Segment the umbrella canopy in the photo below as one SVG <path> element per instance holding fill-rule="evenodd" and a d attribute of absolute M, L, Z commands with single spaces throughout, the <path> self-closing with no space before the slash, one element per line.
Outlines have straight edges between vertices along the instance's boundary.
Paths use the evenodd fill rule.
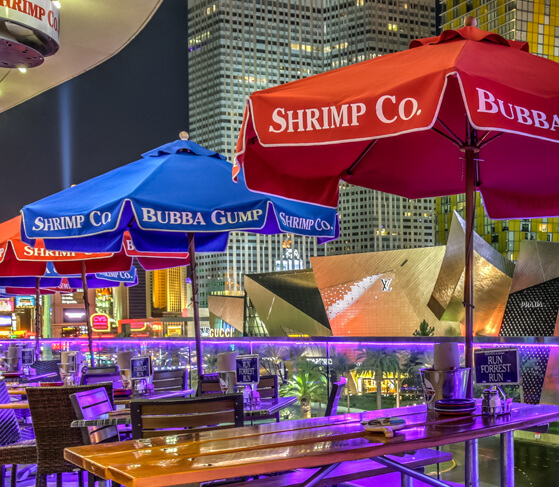
<path fill-rule="evenodd" d="M 465 164 L 461 153 L 469 144 L 481 150 L 476 188 L 481 192 L 489 215 L 493 218 L 525 218 L 556 215 L 559 209 L 559 194 L 554 176 L 559 175 L 559 167 L 556 163 L 559 135 L 559 63 L 527 53 L 527 43 L 514 42 L 470 26 L 457 30 L 444 31 L 440 37 L 413 41 L 409 50 L 391 54 L 255 93 L 249 97 L 237 149 L 237 161 L 244 170 L 247 186 L 251 189 L 331 206 L 337 206 L 339 180 L 410 198 L 421 198 L 463 193 L 465 186 Z M 477 141 L 467 140 L 466 121 L 478 131 Z"/>
<path fill-rule="evenodd" d="M 27 287 L 8 287 L 0 285 L 0 297 L 4 298 L 8 297 L 19 296 L 26 296 L 37 295 L 37 293 L 35 289 Z M 77 291 L 77 289 L 70 288 L 62 289 L 44 288 L 44 287 L 39 290 L 39 295 L 52 295 L 58 292 L 65 294 L 68 293 L 73 293 Z M 38 307 L 37 302 L 35 305 L 37 309 Z"/>
<path fill-rule="evenodd" d="M 320 238 L 326 241 L 337 238 L 338 231 L 337 212 L 331 209 L 252 192 L 242 184 L 233 184 L 231 177 L 231 166 L 222 155 L 204 148 L 189 140 L 178 140 L 143 154 L 142 159 L 111 171 L 26 206 L 22 210 L 22 236 L 27 240 L 42 238 L 47 249 L 82 251 L 120 251 L 125 233 L 129 234 L 135 248 L 140 252 L 183 252 L 188 249 L 188 233 L 193 233 L 198 252 L 217 252 L 226 250 L 229 231 L 248 231 L 256 233 L 271 234 L 286 232 Z"/>
<path fill-rule="evenodd" d="M 41 241 L 36 242 L 34 248 L 22 241 L 20 236 L 21 218 L 18 216 L 0 224 L 0 276 L 6 277 L 11 276 L 44 276 L 47 272 L 47 264 L 51 262 L 58 273 L 63 274 L 81 274 L 83 264 L 87 274 L 105 272 L 128 271 L 132 265 L 132 257 L 127 256 L 123 250 L 117 253 L 110 252 L 100 253 L 69 252 L 53 251 L 47 250 Z"/>
<path fill-rule="evenodd" d="M 252 94 L 249 98 L 237 147 L 237 173 L 242 167 L 248 187 L 254 190 L 330 206 L 337 205 L 339 180 L 410 198 L 423 198 L 466 192 L 466 253 L 465 257 L 466 365 L 472 366 L 473 328 L 473 232 L 476 190 L 481 192 L 488 214 L 493 218 L 526 218 L 559 214 L 559 166 L 556 162 L 559 154 L 559 64 L 530 54 L 526 43 L 509 41 L 498 35 L 468 26 L 461 29 L 445 31 L 441 36 L 412 42 L 410 50 L 391 54 Z"/>
<path fill-rule="evenodd" d="M 198 374 L 202 373 L 195 251 L 217 252 L 226 250 L 229 231 L 247 231 L 264 234 L 273 234 L 285 232 L 319 238 L 323 242 L 337 238 L 339 231 L 338 216 L 334 209 L 262 194 L 249 191 L 244 184 L 235 184 L 231 177 L 231 166 L 222 155 L 204 148 L 188 140 L 178 140 L 145 153 L 141 159 L 26 206 L 22 210 L 22 235 L 27 239 L 43 239 L 47 248 L 70 251 L 115 251 L 122 248 L 124 234 L 129 234 L 133 245 L 140 252 L 166 252 L 189 251 L 193 291 L 193 312 L 195 323 Z"/>
<path fill-rule="evenodd" d="M 135 286 L 138 282 L 137 269 L 133 267 L 128 271 L 92 274 L 86 275 L 86 281 L 88 288 L 96 289 L 103 288 L 117 287 L 122 283 L 127 287 Z M 41 290 L 58 288 L 62 291 L 66 289 L 82 288 L 83 283 L 80 275 L 64 275 L 58 274 L 51 263 L 49 263 L 44 277 L 39 278 L 39 286 Z M 37 277 L 0 277 L 0 287 L 9 288 L 18 288 L 31 289 L 35 290 L 37 286 Z M 22 294 L 30 294 L 28 292 Z"/>
<path fill-rule="evenodd" d="M 33 242 L 33 246 L 22 240 L 20 233 L 21 225 L 21 215 L 0 224 L 0 276 L 43 276 L 48 274 L 47 265 L 51 262 L 57 272 L 65 275 L 70 274 L 81 275 L 84 265 L 86 274 L 127 271 L 131 269 L 134 257 L 147 270 L 159 269 L 184 265 L 188 265 L 188 253 L 142 252 L 136 250 L 127 232 L 123 235 L 121 247 L 114 251 L 94 253 L 88 252 L 60 251 L 51 251 L 46 248 L 43 241 Z"/>
<path fill-rule="evenodd" d="M 41 333 L 40 303 L 39 295 L 51 295 L 58 292 L 66 294 L 75 292 L 82 287 L 86 289 L 93 288 L 97 289 L 102 288 L 119 287 L 122 282 L 126 287 L 135 286 L 138 282 L 136 268 L 132 267 L 129 271 L 115 272 L 86 275 L 85 282 L 81 276 L 64 276 L 57 273 L 52 262 L 48 262 L 45 277 L 0 277 L 0 296 L 6 297 L 35 294 L 35 317 L 36 357 L 40 358 L 39 340 Z"/>
<path fill-rule="evenodd" d="M 92 335 L 89 320 L 89 305 L 87 297 L 88 284 L 91 282 L 94 287 L 111 287 L 110 283 L 96 282 L 96 275 L 100 273 L 131 272 L 133 259 L 136 258 L 146 269 L 175 267 L 188 264 L 189 260 L 187 253 L 179 253 L 175 254 L 138 252 L 132 244 L 127 234 L 123 236 L 123 245 L 115 252 L 92 253 L 88 252 L 58 251 L 51 251 L 45 248 L 43 241 L 39 240 L 34 243 L 34 248 L 20 238 L 21 217 L 18 216 L 0 224 L 0 277 L 27 277 L 36 282 L 31 286 L 37 289 L 37 279 L 41 277 L 53 276 L 53 273 L 76 276 L 70 287 L 84 288 L 84 300 L 91 355 L 91 360 L 94 361 L 92 343 Z M 32 287 L 22 281 L 9 287 Z"/>

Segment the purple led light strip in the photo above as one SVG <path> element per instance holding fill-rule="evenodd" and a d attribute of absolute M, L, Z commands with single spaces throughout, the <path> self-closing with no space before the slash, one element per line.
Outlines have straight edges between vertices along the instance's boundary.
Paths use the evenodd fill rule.
<path fill-rule="evenodd" d="M 440 341 L 435 338 L 431 341 L 374 341 L 373 336 L 371 341 L 364 340 L 356 341 L 340 341 L 334 340 L 330 341 L 324 340 L 315 341 L 311 338 L 307 341 L 299 340 L 295 341 L 278 339 L 270 340 L 254 340 L 250 338 L 231 340 L 227 339 L 215 340 L 203 340 L 202 345 L 214 345 L 226 347 L 234 346 L 241 348 L 257 348 L 272 345 L 279 345 L 283 346 L 296 345 L 322 347 L 344 346 L 361 347 L 365 346 L 376 347 L 431 347 Z M 193 347 L 194 339 L 131 339 L 104 339 L 94 340 L 94 344 L 101 348 L 116 346 L 127 346 L 131 347 L 144 346 L 158 346 L 164 348 L 168 346 L 175 347 Z M 524 343 L 483 341 L 473 344 L 478 348 L 505 347 L 514 347 L 555 348 L 559 347 L 559 343 Z M 71 348 L 87 346 L 87 340 L 81 339 L 67 340 L 47 339 L 40 342 L 45 345 L 52 344 L 60 344 L 60 349 L 65 350 Z M 16 340 L 1 340 L 0 345 L 6 346 Z M 34 340 L 17 340 L 17 342 L 30 342 Z M 463 343 L 458 342 L 458 347 L 464 347 Z M 556 337 L 545 337 L 552 339 Z"/>

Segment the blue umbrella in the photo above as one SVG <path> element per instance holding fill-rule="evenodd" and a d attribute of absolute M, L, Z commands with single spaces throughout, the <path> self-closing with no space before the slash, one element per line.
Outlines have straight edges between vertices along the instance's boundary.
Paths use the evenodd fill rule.
<path fill-rule="evenodd" d="M 88 288 L 98 289 L 103 288 L 118 287 L 122 282 L 126 287 L 135 286 L 138 282 L 136 268 L 132 267 L 129 271 L 113 272 L 79 275 L 62 275 L 57 272 L 52 262 L 47 262 L 44 277 L 19 276 L 13 277 L 0 277 L 0 297 L 8 297 L 25 294 L 35 294 L 35 308 L 36 355 L 39 360 L 40 314 L 40 306 L 39 295 L 44 294 L 52 294 L 56 292 L 72 292 L 76 289 L 84 288 L 84 300 L 86 297 Z M 94 349 L 90 346 L 92 356 Z"/>
<path fill-rule="evenodd" d="M 226 250 L 229 231 L 245 231 L 264 234 L 291 233 L 318 238 L 321 243 L 337 238 L 340 231 L 336 209 L 249 191 L 243 181 L 233 182 L 231 176 L 231 166 L 222 155 L 202 147 L 189 140 L 178 140 L 145 153 L 141 159 L 28 205 L 22 209 L 22 239 L 31 243 L 34 239 L 42 238 L 47 249 L 55 250 L 95 252 L 121 250 L 124 232 L 128 232 L 136 249 L 141 252 L 177 252 L 189 249 L 193 291 L 193 311 L 195 323 L 198 372 L 202 374 L 197 285 L 195 267 L 195 252 L 218 252 Z"/>

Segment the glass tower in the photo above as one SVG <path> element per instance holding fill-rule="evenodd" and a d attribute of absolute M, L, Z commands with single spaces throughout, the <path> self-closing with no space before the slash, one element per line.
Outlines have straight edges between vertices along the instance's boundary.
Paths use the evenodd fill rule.
<path fill-rule="evenodd" d="M 252 92 L 408 48 L 410 39 L 436 35 L 436 2 L 429 0 L 352 0 L 256 0 L 232 1 L 190 0 L 189 5 L 189 130 L 193 141 L 226 155 L 232 161 L 246 100 Z M 342 184 L 340 194 L 341 234 L 339 241 L 322 246 L 313 239 L 290 235 L 268 236 L 240 233 L 232 233 L 227 253 L 198 256 L 200 304 L 205 305 L 207 292 L 215 281 L 223 282 L 224 293 L 236 294 L 242 293 L 243 274 L 310 267 L 310 256 L 426 246 L 434 244 L 434 200 L 410 201 L 395 196 Z"/>

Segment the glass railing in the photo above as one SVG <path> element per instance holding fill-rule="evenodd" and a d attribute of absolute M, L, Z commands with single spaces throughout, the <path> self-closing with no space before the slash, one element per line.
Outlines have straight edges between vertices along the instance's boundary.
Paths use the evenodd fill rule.
<path fill-rule="evenodd" d="M 277 374 L 280 378 L 280 394 L 298 397 L 297 404 L 280 412 L 282 420 L 324 415 L 327 400 L 332 382 L 343 376 L 347 378 L 347 387 L 338 406 L 338 413 L 355 412 L 424 403 L 419 370 L 433 365 L 434 344 L 444 342 L 457 342 L 463 359 L 464 348 L 462 339 L 454 337 L 362 338 L 246 338 L 202 339 L 202 364 L 205 373 L 217 372 L 217 355 L 222 352 L 236 351 L 240 354 L 256 354 L 260 355 L 261 373 Z M 559 362 L 559 337 L 477 337 L 473 346 L 482 348 L 513 347 L 519 350 L 522 381 L 520 385 L 506 387 L 506 394 L 517 402 L 559 404 L 559 386 L 555 370 Z M 131 350 L 141 354 L 151 354 L 156 369 L 184 367 L 189 371 L 189 387 L 197 388 L 195 343 L 193 339 L 171 338 L 154 339 L 114 338 L 94 341 L 95 365 L 107 365 L 116 363 L 117 352 Z M 559 463 L 559 423 L 553 423 L 548 433 L 537 433 L 526 431 L 515 431 L 517 463 L 525 474 L 529 469 L 532 476 L 549 474 L 549 465 Z M 80 351 L 88 356 L 88 344 L 86 339 L 43 339 L 41 343 L 42 359 L 57 357 L 61 351 Z M 480 451 L 497 452 L 498 439 L 480 439 Z M 461 447 L 450 445 L 455 458 L 463 458 Z M 0 341 L 0 354 L 4 353 L 13 340 Z M 442 478 L 455 481 L 457 469 L 453 469 Z M 29 347 L 35 345 L 33 340 L 17 340 Z M 492 456 L 487 454 L 488 471 L 492 471 Z M 484 387 L 476 386 L 474 393 L 479 398 Z"/>
<path fill-rule="evenodd" d="M 205 373 L 217 372 L 217 355 L 222 352 L 236 351 L 240 354 L 256 353 L 260 356 L 262 371 L 280 376 L 281 394 L 296 395 L 307 406 L 306 413 L 315 416 L 323 414 L 331 383 L 341 376 L 347 377 L 347 396 L 340 409 L 355 411 L 403 406 L 422 403 L 423 397 L 419 374 L 421 368 L 432 366 L 434 343 L 457 342 L 463 359 L 463 340 L 453 337 L 432 337 L 356 339 L 327 337 L 313 338 L 247 338 L 202 339 L 203 369 Z M 475 347 L 514 347 L 519 349 L 522 384 L 505 388 L 508 396 L 519 402 L 536 404 L 540 401 L 554 403 L 559 395 L 559 386 L 553 380 L 551 362 L 559 359 L 559 337 L 530 338 L 500 337 L 485 337 L 475 339 Z M 156 339 L 115 338 L 93 340 L 96 365 L 108 365 L 116 363 L 117 352 L 129 350 L 152 355 L 156 368 L 184 367 L 190 370 L 189 379 L 191 387 L 196 385 L 195 368 L 195 348 L 193 339 L 171 338 Z M 58 357 L 61 351 L 80 351 L 88 355 L 87 339 L 41 339 L 42 358 Z M 14 340 L 0 341 L 1 355 Z M 17 340 L 30 346 L 35 345 L 33 340 Z M 483 387 L 476 387 L 476 396 L 480 398 Z"/>

